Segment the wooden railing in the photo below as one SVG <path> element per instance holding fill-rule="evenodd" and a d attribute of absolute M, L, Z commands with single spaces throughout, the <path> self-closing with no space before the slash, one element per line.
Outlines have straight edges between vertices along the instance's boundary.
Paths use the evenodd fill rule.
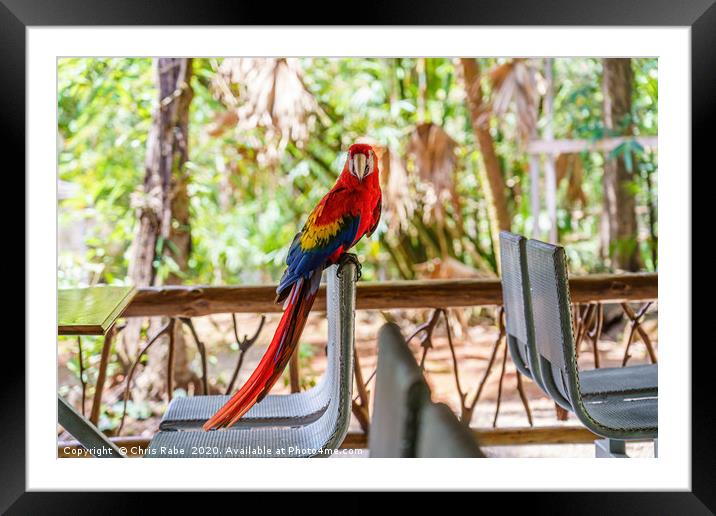
<path fill-rule="evenodd" d="M 181 323 L 189 328 L 202 360 L 202 385 L 206 393 L 208 383 L 206 349 L 193 326 L 191 318 L 222 313 L 265 313 L 280 312 L 282 307 L 274 303 L 275 285 L 262 286 L 178 286 L 141 288 L 125 312 L 124 317 L 141 317 L 164 316 L 170 319 L 148 342 L 134 362 L 125 380 L 125 409 L 134 370 L 144 352 L 163 334 L 168 335 L 170 357 L 174 348 L 173 326 Z M 382 282 L 358 282 L 355 307 L 359 310 L 382 310 L 428 308 L 434 309 L 428 321 L 415 329 L 409 340 L 420 337 L 421 355 L 419 361 L 422 367 L 429 349 L 433 330 L 447 308 L 502 305 L 501 283 L 495 279 L 462 279 Z M 658 275 L 650 273 L 632 274 L 602 274 L 570 278 L 570 293 L 574 304 L 575 334 L 578 350 L 583 339 L 591 340 L 597 368 L 598 358 L 597 343 L 600 337 L 604 303 L 620 303 L 627 318 L 628 341 L 624 354 L 623 365 L 629 359 L 629 345 L 637 334 L 646 345 L 652 362 L 656 362 L 656 356 L 648 337 L 640 325 L 649 307 L 658 296 Z M 583 427 L 522 428 L 472 429 L 484 444 L 506 444 L 588 442 L 593 436 Z M 500 330 L 483 377 L 472 393 L 460 390 L 458 362 L 453 359 L 453 368 L 461 404 L 461 419 L 469 422 L 486 381 L 497 361 L 498 351 L 504 341 L 504 324 L 501 309 L 496 322 Z M 363 380 L 357 355 L 356 372 L 357 395 L 353 405 L 353 411 L 362 428 L 367 431 L 369 424 L 367 386 L 374 374 Z M 232 390 L 246 351 L 256 341 L 263 324 L 263 317 L 254 337 L 239 339 L 234 316 L 234 328 L 239 348 L 237 364 L 227 391 Z M 97 420 L 109 353 L 103 353 L 92 415 L 93 423 Z M 365 433 L 350 435 L 343 448 L 366 446 Z M 298 361 L 292 360 L 290 371 L 292 391 L 298 390 Z M 531 412 L 518 375 L 518 388 L 528 419 L 532 425 Z M 313 310 L 325 310 L 325 287 L 322 287 Z M 172 371 L 170 366 L 167 371 L 167 390 L 170 400 L 172 391 Z M 507 352 L 504 348 L 499 391 L 502 392 L 502 379 Z M 634 311 L 629 302 L 645 302 L 641 309 Z M 115 331 L 106 340 L 104 348 L 109 351 Z M 449 345 L 455 357 L 452 341 L 448 332 Z M 494 426 L 500 406 L 498 397 Z"/>
<path fill-rule="evenodd" d="M 170 316 L 193 317 L 221 313 L 269 313 L 282 311 L 282 306 L 274 303 L 275 285 L 256 286 L 174 286 L 141 288 L 125 312 L 125 316 Z M 371 282 L 359 282 L 357 286 L 356 308 L 360 310 L 375 310 L 421 308 L 443 308 L 502 305 L 502 293 L 500 281 L 496 279 L 462 279 L 458 280 L 438 280 Z M 658 275 L 650 273 L 630 274 L 604 274 L 573 277 L 570 281 L 570 293 L 573 303 L 638 301 L 656 299 L 658 291 Z M 325 310 L 325 286 L 322 286 L 314 305 L 314 310 Z"/>

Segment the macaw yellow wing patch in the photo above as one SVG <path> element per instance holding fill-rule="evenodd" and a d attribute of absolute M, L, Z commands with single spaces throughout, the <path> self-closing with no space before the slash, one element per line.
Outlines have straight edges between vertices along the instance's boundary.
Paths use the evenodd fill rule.
<path fill-rule="evenodd" d="M 318 215 L 312 214 L 309 218 L 305 226 L 301 236 L 300 243 L 302 249 L 307 250 L 322 246 L 330 239 L 338 234 L 342 228 L 343 219 L 342 218 L 328 224 L 318 225 L 314 222 Z"/>

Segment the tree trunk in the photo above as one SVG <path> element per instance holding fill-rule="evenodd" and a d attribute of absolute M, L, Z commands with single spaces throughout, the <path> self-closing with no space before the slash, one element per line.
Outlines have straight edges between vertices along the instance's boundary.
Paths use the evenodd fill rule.
<path fill-rule="evenodd" d="M 603 178 L 604 200 L 604 211 L 602 221 L 602 254 L 611 258 L 613 268 L 631 271 L 639 270 L 640 266 L 637 239 L 637 224 L 635 206 L 635 197 L 630 188 L 633 179 L 633 171 L 628 170 L 624 157 L 622 154 L 615 158 L 606 158 Z M 614 136 L 633 135 L 631 120 L 630 121 L 633 74 L 630 58 L 604 58 L 603 66 L 604 125 L 607 131 Z"/>
<path fill-rule="evenodd" d="M 482 92 L 480 84 L 480 71 L 476 58 L 460 58 L 463 73 L 464 85 L 468 102 L 472 125 L 480 150 L 484 165 L 485 177 L 488 188 L 486 195 L 490 207 L 491 229 L 495 256 L 499 265 L 499 230 L 510 230 L 511 225 L 509 212 L 507 206 L 505 182 L 498 158 L 496 154 L 492 137 L 489 131 L 489 117 L 482 101 Z"/>
<path fill-rule="evenodd" d="M 192 59 L 160 58 L 157 62 L 157 80 L 159 103 L 147 141 L 144 188 L 142 194 L 135 196 L 133 203 L 137 209 L 139 224 L 132 251 L 129 274 L 134 286 L 181 284 L 182 278 L 173 271 L 163 277 L 157 274 L 157 264 L 173 261 L 180 273 L 188 270 L 188 260 L 191 250 L 191 236 L 189 222 L 189 200 L 187 191 L 188 175 L 184 166 L 188 158 L 188 130 L 189 108 L 193 95 L 191 85 Z M 138 391 L 153 394 L 164 391 L 166 375 L 167 338 L 163 337 L 150 348 L 148 364 L 144 374 L 137 378 Z M 190 370 L 181 323 L 174 327 L 174 375 L 176 386 L 184 387 L 196 377 Z M 133 360 L 138 352 L 142 319 L 132 318 L 123 333 L 125 349 L 129 360 Z M 152 318 L 147 332 L 150 336 L 165 323 L 161 318 Z"/>

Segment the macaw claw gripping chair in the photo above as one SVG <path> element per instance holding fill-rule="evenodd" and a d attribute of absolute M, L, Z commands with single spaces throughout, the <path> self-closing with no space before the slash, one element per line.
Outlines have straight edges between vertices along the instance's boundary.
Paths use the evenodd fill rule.
<path fill-rule="evenodd" d="M 530 294 L 530 280 L 528 272 L 526 248 L 527 238 L 503 230 L 500 234 L 500 253 L 502 268 L 502 276 L 503 302 L 505 310 L 507 341 L 511 356 L 519 372 L 531 379 L 547 394 L 555 398 L 555 402 L 567 410 L 573 410 L 568 399 L 560 395 L 552 396 L 545 382 L 540 367 L 540 361 L 535 342 L 532 300 Z M 625 394 L 654 395 L 658 394 L 658 366 L 654 364 L 627 367 L 614 367 L 579 371 L 582 396 L 592 399 L 617 393 Z"/>
<path fill-rule="evenodd" d="M 642 391 L 624 390 L 630 379 L 624 378 L 618 381 L 614 371 L 595 369 L 591 374 L 595 376 L 591 383 L 604 386 L 595 397 L 588 396 L 585 387 L 584 372 L 578 371 L 572 327 L 571 304 L 564 248 L 530 239 L 526 245 L 530 297 L 535 341 L 543 383 L 553 397 L 569 404 L 570 409 L 587 428 L 604 439 L 595 441 L 597 457 L 625 457 L 625 440 L 652 440 L 658 438 L 658 396 L 656 389 Z M 628 375 L 634 369 L 636 378 L 646 371 L 652 371 L 656 376 L 656 369 L 631 367 L 619 368 Z"/>
<path fill-rule="evenodd" d="M 354 264 L 346 263 L 339 277 L 336 265 L 328 269 L 327 306 L 328 328 L 327 363 L 326 371 L 316 386 L 308 391 L 296 394 L 268 396 L 256 405 L 234 426 L 227 429 L 204 432 L 201 427 L 229 397 L 223 396 L 198 396 L 191 398 L 179 398 L 172 403 L 160 426 L 160 430 L 150 442 L 146 456 L 154 458 L 171 457 L 200 457 L 239 458 L 328 456 L 341 444 L 348 430 L 351 415 L 356 269 Z"/>

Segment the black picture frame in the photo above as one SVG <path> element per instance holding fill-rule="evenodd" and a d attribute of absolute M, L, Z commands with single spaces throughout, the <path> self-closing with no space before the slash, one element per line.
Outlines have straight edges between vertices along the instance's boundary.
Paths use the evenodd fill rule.
<path fill-rule="evenodd" d="M 692 164 L 708 171 L 707 154 L 714 143 L 709 142 L 716 109 L 716 0 L 554 0 L 550 2 L 523 0 L 457 0 L 438 6 L 437 2 L 396 0 L 388 4 L 372 1 L 356 2 L 342 13 L 338 3 L 319 1 L 297 4 L 250 2 L 187 1 L 97 0 L 0 0 L 0 59 L 2 75 L 0 82 L 0 140 L 7 152 L 18 158 L 17 170 L 24 169 L 25 124 L 26 86 L 26 29 L 31 26 L 142 25 L 279 25 L 301 23 L 312 25 L 341 25 L 347 22 L 368 25 L 390 25 L 613 26 L 682 26 L 691 28 Z M 525 510 L 561 514 L 713 514 L 716 509 L 716 455 L 714 451 L 714 417 L 713 386 L 708 382 L 712 342 L 708 341 L 692 347 L 692 488 L 691 492 L 547 493 L 524 496 L 510 495 L 510 511 L 524 504 Z M 4 358 L 14 367 L 5 369 L 0 397 L 3 419 L 0 429 L 0 510 L 13 514 L 134 513 L 141 507 L 138 493 L 27 493 L 25 483 L 25 354 L 22 346 L 7 346 L 3 350 Z M 503 494 L 479 494 L 480 504 L 498 501 Z M 685 330 L 683 342 L 671 344 L 687 350 L 691 345 L 691 336 Z M 181 493 L 164 494 L 162 499 L 186 502 Z M 218 494 L 211 494 L 212 505 L 216 504 Z M 684 170 L 685 177 L 693 177 L 690 170 Z"/>

